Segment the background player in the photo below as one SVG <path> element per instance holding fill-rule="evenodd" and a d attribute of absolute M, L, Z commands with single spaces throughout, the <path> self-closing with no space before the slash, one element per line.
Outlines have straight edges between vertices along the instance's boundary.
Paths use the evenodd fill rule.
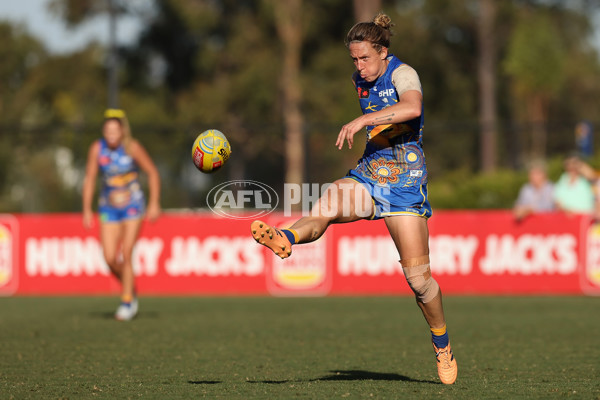
<path fill-rule="evenodd" d="M 366 148 L 356 167 L 345 177 L 334 182 L 317 202 L 310 216 L 300 219 L 288 229 L 273 228 L 261 221 L 254 221 L 251 226 L 252 236 L 260 243 L 268 247 L 282 258 L 290 257 L 293 244 L 312 242 L 319 238 L 331 223 L 344 223 L 366 218 L 383 218 L 400 255 L 403 271 L 431 330 L 439 377 L 443 383 L 450 384 L 456 382 L 457 366 L 450 346 L 442 304 L 441 292 L 437 283 L 431 276 L 429 258 L 427 218 L 431 216 L 431 210 L 427 197 L 427 174 L 422 145 L 423 109 L 421 85 L 416 71 L 388 52 L 391 33 L 391 20 L 386 14 L 378 14 L 372 22 L 355 24 L 347 35 L 346 44 L 356 68 L 353 78 L 363 114 L 342 127 L 335 144 L 340 150 L 346 141 L 350 148 L 353 144 L 353 136 L 365 127 L 367 132 Z"/>
<path fill-rule="evenodd" d="M 136 297 L 132 257 L 133 248 L 138 236 L 142 219 L 145 212 L 145 198 L 138 179 L 138 172 L 140 168 L 148 175 L 149 195 L 147 218 L 153 222 L 160 216 L 160 176 L 152 160 L 144 148 L 137 140 L 133 139 L 125 113 L 117 109 L 110 109 L 105 112 L 105 120 L 103 126 L 103 137 L 91 145 L 88 154 L 83 190 L 83 225 L 89 229 L 93 224 L 92 202 L 98 171 L 102 174 L 102 186 L 99 199 L 100 235 L 104 258 L 114 276 L 121 282 L 121 302 L 115 314 L 116 319 L 126 321 L 133 319 L 138 311 L 138 302 Z"/>

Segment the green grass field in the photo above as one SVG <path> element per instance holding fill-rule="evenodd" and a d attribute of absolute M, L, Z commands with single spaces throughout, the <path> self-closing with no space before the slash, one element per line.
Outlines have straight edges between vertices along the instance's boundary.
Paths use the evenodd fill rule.
<path fill-rule="evenodd" d="M 0 399 L 116 399 L 137 398 L 342 399 L 348 398 L 413 399 L 444 398 L 467 399 L 563 399 L 600 399 L 600 298 L 580 297 L 448 297 L 445 301 L 450 336 L 459 365 L 459 376 L 456 385 L 446 386 L 439 383 L 428 329 L 413 299 L 408 297 L 306 298 L 267 298 L 141 297 L 139 318 L 129 324 L 112 320 L 116 299 L 104 297 L 37 298 L 21 297 L 0 299 Z"/>

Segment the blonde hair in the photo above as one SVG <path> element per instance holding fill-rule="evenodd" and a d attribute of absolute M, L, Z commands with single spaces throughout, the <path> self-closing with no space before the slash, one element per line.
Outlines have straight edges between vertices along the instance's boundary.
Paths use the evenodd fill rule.
<path fill-rule="evenodd" d="M 105 123 L 110 120 L 114 120 L 118 122 L 122 129 L 123 135 L 122 143 L 126 153 L 130 154 L 130 149 L 133 138 L 131 131 L 130 125 L 128 121 L 127 117 L 124 111 L 120 109 L 107 109 L 104 114 L 105 119 Z"/>
<path fill-rule="evenodd" d="M 394 26 L 389 16 L 383 13 L 379 13 L 374 18 L 372 22 L 361 22 L 354 25 L 347 34 L 345 41 L 347 47 L 353 42 L 359 42 L 366 41 L 370 42 L 379 53 L 383 47 L 389 48 L 390 44 L 390 39 L 393 34 L 390 28 Z"/>

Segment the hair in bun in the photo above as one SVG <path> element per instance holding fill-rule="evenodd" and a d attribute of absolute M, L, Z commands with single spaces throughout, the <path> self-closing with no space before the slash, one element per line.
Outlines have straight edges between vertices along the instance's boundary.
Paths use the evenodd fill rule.
<path fill-rule="evenodd" d="M 392 35 L 391 28 L 393 25 L 389 16 L 383 13 L 379 13 L 375 17 L 372 22 L 363 22 L 355 24 L 348 33 L 345 42 L 346 46 L 349 46 L 353 42 L 358 42 L 367 41 L 371 43 L 377 51 L 381 51 L 381 47 L 389 48 L 390 44 L 390 38 Z"/>

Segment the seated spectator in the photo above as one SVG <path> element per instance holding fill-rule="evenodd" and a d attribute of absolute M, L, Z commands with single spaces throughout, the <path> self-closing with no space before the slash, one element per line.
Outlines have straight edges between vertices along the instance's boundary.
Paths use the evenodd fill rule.
<path fill-rule="evenodd" d="M 574 213 L 593 214 L 595 207 L 595 203 L 593 187 L 587 178 L 582 175 L 582 169 L 583 163 L 577 156 L 571 155 L 565 160 L 564 165 L 565 170 L 554 187 L 554 196 L 556 205 L 558 209 L 569 213 Z"/>
<path fill-rule="evenodd" d="M 588 164 L 582 161 L 579 166 L 579 173 L 591 183 L 595 198 L 595 202 L 594 219 L 600 222 L 600 172 L 596 170 Z"/>
<path fill-rule="evenodd" d="M 554 188 L 552 183 L 548 179 L 544 162 L 538 161 L 531 164 L 528 170 L 528 183 L 524 184 L 521 188 L 513 209 L 513 214 L 518 220 L 522 219 L 531 214 L 535 213 L 550 212 L 555 209 L 554 198 Z"/>

